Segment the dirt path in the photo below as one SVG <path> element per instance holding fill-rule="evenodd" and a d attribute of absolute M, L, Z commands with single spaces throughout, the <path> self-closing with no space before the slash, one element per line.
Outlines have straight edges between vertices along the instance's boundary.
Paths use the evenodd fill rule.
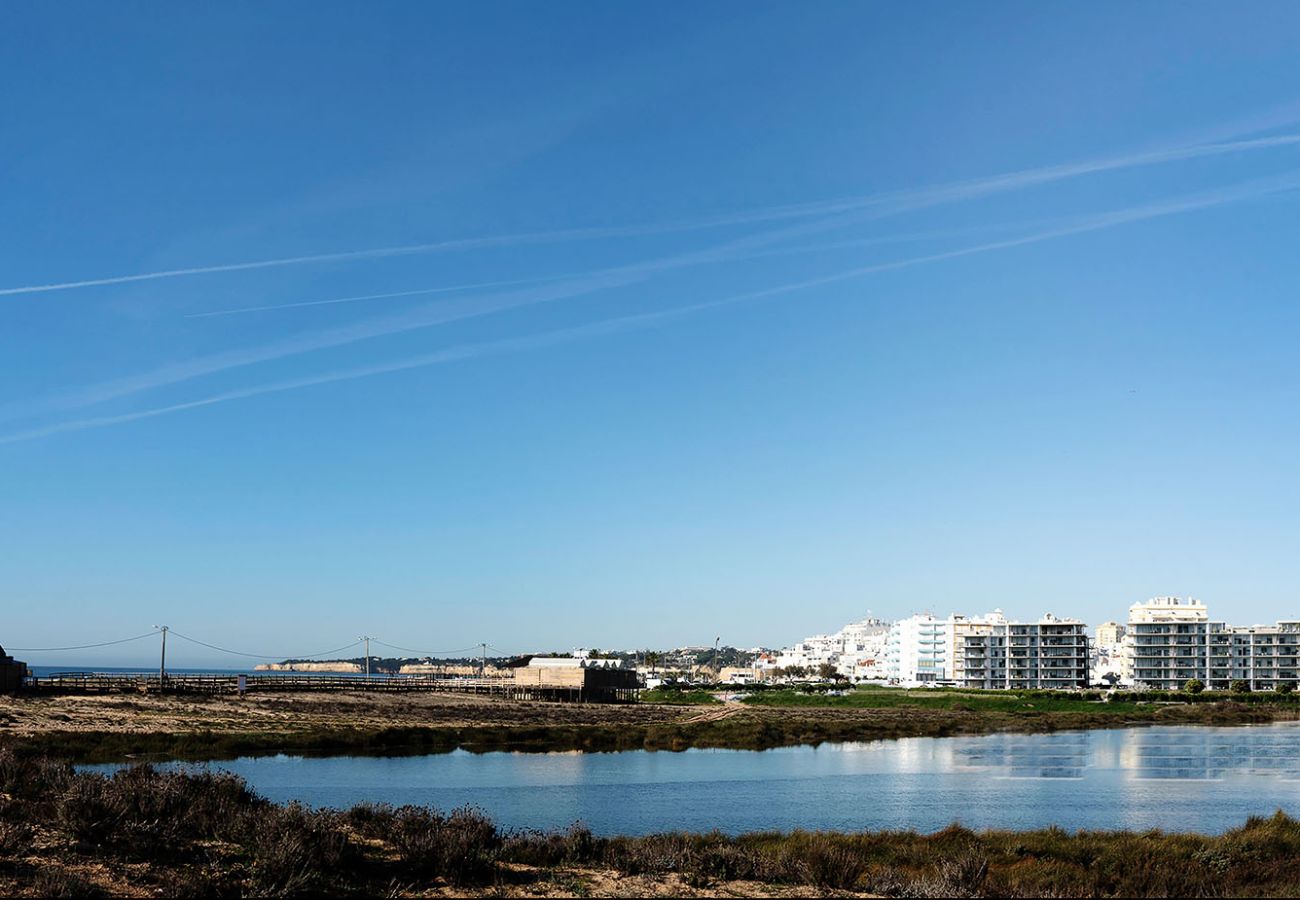
<path fill-rule="evenodd" d="M 723 707 L 710 707 L 694 716 L 684 719 L 682 723 L 692 723 L 715 722 L 730 718 L 745 711 L 746 707 L 737 702 Z"/>

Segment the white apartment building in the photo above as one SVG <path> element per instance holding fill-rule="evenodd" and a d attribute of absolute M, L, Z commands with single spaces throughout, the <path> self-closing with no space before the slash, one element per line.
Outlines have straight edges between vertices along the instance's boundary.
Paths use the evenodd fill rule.
<path fill-rule="evenodd" d="M 1127 625 L 1109 621 L 1098 627 L 1096 647 L 1090 647 L 1085 624 L 1079 620 L 1046 615 L 1036 622 L 1009 622 L 1000 610 L 981 616 L 917 614 L 889 625 L 872 618 L 849 624 L 834 634 L 812 636 L 757 664 L 761 668 L 799 666 L 814 672 L 826 663 L 853 681 L 890 680 L 904 685 L 953 684 L 979 688 L 1068 689 L 1117 678 L 1124 684 L 1178 691 L 1189 679 L 1200 679 L 1208 689 L 1228 689 L 1234 681 L 1244 681 L 1254 690 L 1272 690 L 1284 685 L 1300 689 L 1300 620 L 1284 620 L 1271 625 L 1237 626 L 1210 620 L 1206 604 L 1193 598 L 1157 597 L 1130 607 Z"/>
<path fill-rule="evenodd" d="M 1210 622 L 1206 604 L 1193 598 L 1157 597 L 1130 607 L 1128 625 L 1122 646 L 1121 677 L 1125 682 L 1144 685 L 1158 689 L 1177 690 L 1189 679 L 1201 679 L 1206 685 L 1229 680 L 1227 627 L 1221 622 Z"/>
<path fill-rule="evenodd" d="M 1062 619 L 1047 613 L 1036 623 L 1009 622 L 998 612 L 993 616 L 956 624 L 954 635 L 954 653 L 960 659 L 955 677 L 965 687 L 991 689 L 1074 689 L 1088 686 L 1089 652 L 1086 624 L 1076 619 Z"/>
<path fill-rule="evenodd" d="M 1272 625 L 1240 626 L 1230 628 L 1231 636 L 1230 670 L 1229 685 L 1232 680 L 1245 680 L 1253 690 L 1275 690 L 1279 685 L 1288 684 L 1293 688 L 1300 687 L 1300 621 L 1280 621 Z M 1221 687 L 1207 682 L 1207 686 Z"/>
<path fill-rule="evenodd" d="M 963 679 L 966 666 L 966 637 L 986 636 L 1007 625 L 1008 621 L 1001 610 L 997 609 L 991 613 L 981 616 L 969 617 L 962 615 L 954 615 L 950 617 L 952 624 L 951 664 L 952 677 L 959 681 Z"/>
<path fill-rule="evenodd" d="M 940 619 L 928 613 L 914 615 L 894 623 L 889 630 L 885 650 L 885 669 L 889 679 L 904 684 L 931 684 L 952 679 L 951 650 L 954 618 Z"/>
<path fill-rule="evenodd" d="M 1300 621 L 1280 621 L 1272 625 L 1232 626 L 1220 621 L 1210 621 L 1206 605 L 1196 600 L 1164 597 L 1131 606 L 1129 632 L 1124 641 L 1126 671 L 1134 684 L 1165 690 L 1179 690 L 1189 679 L 1201 680 L 1208 689 L 1228 689 L 1234 681 L 1244 681 L 1253 690 L 1273 690 L 1281 685 L 1300 686 Z"/>

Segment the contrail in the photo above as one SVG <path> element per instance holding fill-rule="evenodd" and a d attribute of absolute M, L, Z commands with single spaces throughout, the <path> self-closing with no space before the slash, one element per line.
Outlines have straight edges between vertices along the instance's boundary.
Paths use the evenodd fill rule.
<path fill-rule="evenodd" d="M 948 251 L 859 267 L 832 274 L 671 309 L 624 316 L 524 337 L 468 344 L 406 359 L 233 390 L 197 400 L 123 414 L 71 420 L 0 436 L 0 444 L 21 442 L 69 432 L 122 424 L 235 400 L 475 358 L 527 350 L 636 329 L 714 309 L 772 297 L 881 272 L 905 268 L 1041 242 L 1143 220 L 1203 209 L 1238 200 L 1300 188 L 1300 172 L 1287 177 L 1254 183 L 1254 188 L 1224 189 L 1170 201 L 1095 215 L 1061 227 L 1019 237 L 984 243 Z"/>
<path fill-rule="evenodd" d="M 49 409 L 72 409 L 222 371 L 357 342 L 381 336 L 424 328 L 543 302 L 569 298 L 633 284 L 665 271 L 718 261 L 800 235 L 832 229 L 861 217 L 861 213 L 852 212 L 735 239 L 709 248 L 594 271 L 548 285 L 467 297 L 453 301 L 426 304 L 407 311 L 326 329 L 315 330 L 257 346 L 221 352 L 163 366 L 147 372 L 103 382 L 55 397 L 46 404 Z M 12 404 L 0 412 L 0 422 L 31 415 L 21 404 Z"/>
<path fill-rule="evenodd" d="M 206 318 L 258 312 L 350 303 L 382 299 L 386 299 L 454 292 L 468 290 L 537 283 L 574 277 L 572 274 L 492 281 L 417 289 L 402 291 L 287 303 L 244 307 L 189 314 L 184 318 Z"/>
<path fill-rule="evenodd" d="M 242 307 L 187 314 L 183 318 L 208 318 L 269 311 L 274 311 L 454 292 L 494 287 L 544 283 L 557 280 L 582 277 L 608 270 L 597 270 L 593 272 L 573 272 L 554 275 L 424 288 L 401 291 L 294 302 Z M 716 261 L 727 262 L 776 256 L 822 252 L 830 250 L 948 238 L 1024 226 L 1035 223 L 1020 222 L 1014 223 L 984 224 L 970 227 L 892 234 L 776 249 L 762 250 L 717 257 Z"/>
<path fill-rule="evenodd" d="M 165 270 L 143 273 L 0 289 L 0 296 L 42 293 L 189 276 L 328 262 L 345 261 L 582 239 L 634 236 L 831 214 L 878 205 L 893 213 L 971 199 L 1095 173 L 1184 160 L 1300 144 L 1300 133 L 1261 138 L 1177 147 L 1096 160 L 1028 169 L 972 180 L 905 191 L 759 209 L 734 214 L 672 223 L 532 232 L 492 237 L 468 238 L 406 245 Z"/>

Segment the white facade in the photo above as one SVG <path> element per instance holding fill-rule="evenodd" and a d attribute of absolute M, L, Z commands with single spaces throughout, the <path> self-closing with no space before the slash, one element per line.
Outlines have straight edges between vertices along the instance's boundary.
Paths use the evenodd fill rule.
<path fill-rule="evenodd" d="M 1118 648 L 1121 644 L 1126 631 L 1126 625 L 1113 621 L 1109 621 L 1097 626 L 1096 633 L 1096 645 L 1099 650 Z"/>
<path fill-rule="evenodd" d="M 886 672 L 889 679 L 907 685 L 932 683 L 951 680 L 951 652 L 954 618 L 940 619 L 928 613 L 914 615 L 894 623 L 889 630 L 885 653 Z"/>
<path fill-rule="evenodd" d="M 776 666 L 782 668 L 801 667 L 814 672 L 823 664 L 833 665 L 840 674 L 854 681 L 881 680 L 885 677 L 883 654 L 889 626 L 878 619 L 869 618 L 847 625 L 836 633 L 811 636 L 780 652 L 775 661 Z"/>
<path fill-rule="evenodd" d="M 1206 663 L 1205 655 L 1209 632 L 1223 630 L 1219 622 L 1213 630 L 1208 620 L 1208 609 L 1203 602 L 1195 599 L 1165 596 L 1130 605 L 1128 623 L 1118 656 L 1120 678 L 1124 684 L 1157 681 L 1163 686 L 1173 685 L 1179 676 L 1189 677 L 1184 670 L 1193 666 L 1166 667 L 1160 664 L 1165 660 L 1152 657 L 1167 657 L 1173 648 L 1150 649 L 1176 634 L 1180 635 L 1179 641 L 1199 644 L 1201 669 Z M 1169 668 L 1167 672 L 1155 671 L 1161 668 Z M 1135 666 L 1135 658 L 1142 657 Z"/>
<path fill-rule="evenodd" d="M 954 675 L 964 687 L 988 689 L 1072 689 L 1086 687 L 1088 683 L 1088 640 L 1085 624 L 1077 619 L 1056 617 L 1049 612 L 1035 623 L 1008 622 L 999 613 L 981 620 L 958 621 L 954 634 L 954 654 L 958 661 Z"/>

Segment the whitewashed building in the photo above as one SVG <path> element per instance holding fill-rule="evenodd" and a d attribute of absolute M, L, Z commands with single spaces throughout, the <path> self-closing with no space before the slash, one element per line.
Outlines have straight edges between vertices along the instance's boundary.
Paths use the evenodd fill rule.
<path fill-rule="evenodd" d="M 954 617 L 942 619 L 928 613 L 912 615 L 895 623 L 890 628 L 886 642 L 885 665 L 889 680 L 908 685 L 930 684 L 951 680 L 951 654 Z"/>
<path fill-rule="evenodd" d="M 838 673 L 853 681 L 881 680 L 885 679 L 884 650 L 889 626 L 881 620 L 870 617 L 847 625 L 833 634 L 813 635 L 779 652 L 774 661 L 776 667 L 785 669 L 800 667 L 815 673 L 823 664 L 833 665 Z"/>

